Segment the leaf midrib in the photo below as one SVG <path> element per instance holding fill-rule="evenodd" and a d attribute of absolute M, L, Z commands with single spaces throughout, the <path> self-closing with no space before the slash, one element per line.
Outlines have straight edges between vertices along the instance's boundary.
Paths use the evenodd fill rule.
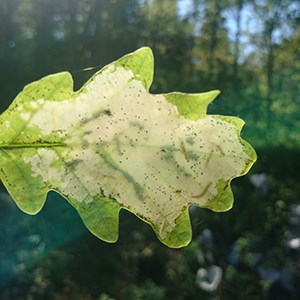
<path fill-rule="evenodd" d="M 13 144 L 15 143 L 9 144 L 0 144 L 0 149 L 7 149 L 5 150 L 20 148 L 45 148 L 60 147 L 64 147 L 68 146 L 64 143 L 51 143 L 44 142 L 40 143 L 32 143 L 24 144 L 19 143 Z"/>

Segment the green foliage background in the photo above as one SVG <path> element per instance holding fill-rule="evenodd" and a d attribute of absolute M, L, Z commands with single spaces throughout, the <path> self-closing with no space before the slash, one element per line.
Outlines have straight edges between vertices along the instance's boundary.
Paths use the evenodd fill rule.
<path fill-rule="evenodd" d="M 230 0 L 226 1 L 184 0 L 0 0 L 0 112 L 4 111 L 19 91 L 28 83 L 48 74 L 68 70 L 74 75 L 77 90 L 93 71 L 82 70 L 89 66 L 98 68 L 142 46 L 148 46 L 153 49 L 156 60 L 155 79 L 152 92 L 167 92 L 171 91 L 196 92 L 219 89 L 223 92 L 217 101 L 209 107 L 209 112 L 239 116 L 247 122 L 242 134 L 258 151 L 258 161 L 249 176 L 232 181 L 236 204 L 230 212 L 218 214 L 201 209 L 191 210 L 195 238 L 189 246 L 180 250 L 171 250 L 160 244 L 149 227 L 124 211 L 121 217 L 121 239 L 117 245 L 105 244 L 87 233 L 76 213 L 69 210 L 60 199 L 51 194 L 41 214 L 33 218 L 22 214 L 14 205 L 2 188 L 0 203 L 1 240 L 0 245 L 0 299 L 7 299 L 129 299 L 297 299 L 300 294 L 299 288 L 300 276 L 298 239 L 300 235 L 299 169 L 300 137 L 300 60 L 299 1 L 259 0 Z M 208 269 L 213 264 L 222 268 L 222 281 L 213 292 L 204 291 L 197 282 L 198 268 Z M 258 181 L 254 174 L 264 175 Z"/>

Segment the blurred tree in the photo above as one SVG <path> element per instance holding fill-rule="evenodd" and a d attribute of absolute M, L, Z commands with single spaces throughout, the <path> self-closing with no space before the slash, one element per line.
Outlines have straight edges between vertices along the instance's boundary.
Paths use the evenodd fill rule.
<path fill-rule="evenodd" d="M 253 8 L 261 24 L 260 29 L 255 33 L 255 41 L 256 45 L 259 49 L 259 54 L 261 55 L 262 69 L 262 78 L 265 82 L 263 91 L 266 99 L 265 110 L 268 118 L 270 117 L 272 102 L 272 96 L 274 89 L 274 67 L 277 57 L 277 52 L 278 44 L 280 44 L 286 35 L 290 35 L 293 30 L 293 24 L 295 16 L 294 11 L 298 8 L 300 10 L 299 1 L 281 0 L 272 0 L 258 1 L 253 1 Z"/>
<path fill-rule="evenodd" d="M 283 40 L 281 44 L 276 47 L 276 59 L 274 63 L 273 87 L 271 109 L 273 115 L 276 115 L 277 120 L 272 120 L 278 122 L 277 136 L 281 137 L 289 147 L 295 147 L 296 145 L 300 145 L 299 135 L 300 123 L 299 114 L 300 116 L 300 100 L 299 96 L 300 92 L 300 56 L 299 52 L 300 42 L 300 30 L 298 29 L 292 36 Z"/>
<path fill-rule="evenodd" d="M 265 55 L 265 64 L 266 76 L 267 92 L 270 93 L 272 89 L 273 85 L 274 66 L 274 62 L 276 58 L 276 48 L 277 44 L 281 42 L 283 37 L 285 36 L 284 27 L 289 26 L 288 30 L 291 30 L 291 26 L 290 26 L 293 21 L 291 18 L 291 10 L 295 9 L 291 1 L 285 0 L 286 1 L 278 0 L 268 0 L 264 1 L 253 1 L 254 9 L 260 20 L 262 22 L 262 26 L 260 34 L 260 39 L 257 39 L 258 45 L 261 46 L 264 51 Z M 298 8 L 300 8 L 298 0 Z"/>
<path fill-rule="evenodd" d="M 245 0 L 236 0 L 234 4 L 235 4 L 236 13 L 235 17 L 236 25 L 236 30 L 234 42 L 234 49 L 233 56 L 234 54 L 233 69 L 233 86 L 234 88 L 238 88 L 239 84 L 239 70 L 238 66 L 240 57 L 240 50 L 242 23 L 241 25 L 242 16 L 242 12 L 245 4 Z"/>
<path fill-rule="evenodd" d="M 13 20 L 12 20 L 14 8 L 16 4 L 16 0 L 2 0 L 0 3 L 0 44 L 5 45 L 3 44 L 8 44 L 12 39 L 14 35 L 15 27 L 14 25 L 13 27 Z M 7 27 L 8 24 L 12 26 Z"/>
<path fill-rule="evenodd" d="M 178 11 L 177 1 L 169 0 L 147 0 L 141 8 L 140 15 L 141 41 L 143 45 L 147 45 L 152 48 L 156 59 L 155 81 L 152 89 L 156 92 L 166 92 L 173 89 L 180 90 L 188 89 L 191 78 L 191 54 L 193 38 L 193 32 L 194 24 L 190 23 L 188 19 L 179 18 Z"/>
<path fill-rule="evenodd" d="M 194 60 L 196 63 L 196 68 L 199 77 L 198 80 L 208 89 L 219 88 L 223 90 L 229 87 L 232 77 L 232 65 L 234 60 L 234 56 L 230 50 L 230 42 L 228 38 L 228 32 L 225 26 L 225 20 L 222 13 L 227 6 L 227 1 L 216 1 L 218 0 L 211 1 L 201 0 L 203 1 L 195 0 L 194 5 L 195 9 L 198 13 L 198 18 L 197 31 L 195 37 Z"/>
<path fill-rule="evenodd" d="M 14 60 L 16 57 L 16 53 L 15 49 L 16 45 L 16 41 L 18 37 L 18 29 L 14 15 L 15 7 L 18 6 L 20 1 L 16 0 L 2 0 L 0 3 L 0 81 L 0 85 L 2 96 L 4 98 L 6 94 L 11 94 L 14 92 L 15 86 L 14 82 L 11 82 L 11 84 L 7 84 L 8 80 L 13 78 L 15 72 L 14 67 Z M 5 106 L 3 100 L 0 103 L 0 112 Z M 18 76 L 18 74 L 15 75 Z"/>
<path fill-rule="evenodd" d="M 242 40 L 244 33 L 244 26 L 243 22 L 245 13 L 248 4 L 252 0 L 228 0 L 226 6 L 224 10 L 223 17 L 225 18 L 225 22 L 227 22 L 227 27 L 229 27 L 232 32 L 231 34 L 232 36 L 231 40 L 232 46 L 233 63 L 232 64 L 232 86 L 235 90 L 239 90 L 241 87 L 241 63 L 244 58 L 242 54 Z"/>

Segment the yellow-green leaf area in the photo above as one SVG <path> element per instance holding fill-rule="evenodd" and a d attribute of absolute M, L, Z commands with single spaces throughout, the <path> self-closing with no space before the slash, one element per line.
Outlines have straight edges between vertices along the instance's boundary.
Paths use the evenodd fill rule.
<path fill-rule="evenodd" d="M 164 244 L 176 248 L 184 246 L 190 242 L 192 234 L 188 209 L 191 204 L 217 211 L 229 210 L 233 201 L 230 185 L 231 180 L 246 173 L 255 161 L 256 155 L 251 146 L 239 136 L 244 122 L 237 118 L 207 115 L 207 107 L 219 92 L 213 91 L 197 94 L 173 93 L 153 95 L 149 93 L 153 75 L 153 55 L 149 48 L 144 47 L 108 65 L 98 72 L 78 91 L 74 93 L 72 77 L 66 72 L 48 76 L 25 87 L 12 104 L 0 117 L 0 178 L 19 207 L 27 213 L 35 214 L 42 208 L 49 190 L 57 191 L 77 210 L 88 229 L 95 235 L 108 242 L 114 242 L 118 239 L 119 213 L 121 208 L 127 209 L 152 226 L 158 237 Z"/>

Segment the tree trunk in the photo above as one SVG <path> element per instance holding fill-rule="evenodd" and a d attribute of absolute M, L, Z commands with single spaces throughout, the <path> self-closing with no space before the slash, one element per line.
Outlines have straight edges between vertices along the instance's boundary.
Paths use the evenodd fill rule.
<path fill-rule="evenodd" d="M 236 89 L 239 87 L 239 67 L 238 67 L 240 55 L 240 47 L 241 27 L 241 17 L 242 11 L 244 4 L 244 0 L 237 0 L 237 4 L 236 21 L 236 31 L 234 43 L 234 53 L 233 72 L 233 88 Z"/>

